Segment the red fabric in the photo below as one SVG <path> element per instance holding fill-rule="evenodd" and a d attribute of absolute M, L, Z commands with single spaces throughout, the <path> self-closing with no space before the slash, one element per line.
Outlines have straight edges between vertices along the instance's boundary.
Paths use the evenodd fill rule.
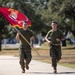
<path fill-rule="evenodd" d="M 26 16 L 17 10 L 10 8 L 4 7 L 0 7 L 0 13 L 10 24 L 14 27 L 19 26 L 17 27 L 22 28 L 23 23 L 24 21 L 28 21 L 28 26 L 31 26 L 31 21 L 26 17 L 28 16 Z"/>

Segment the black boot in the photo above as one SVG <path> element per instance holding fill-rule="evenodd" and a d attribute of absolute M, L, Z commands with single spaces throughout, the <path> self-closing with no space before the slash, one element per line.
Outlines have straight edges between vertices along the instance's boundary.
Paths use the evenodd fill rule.
<path fill-rule="evenodd" d="M 29 65 L 27 63 L 26 65 L 26 69 L 28 70 L 29 69 Z"/>
<path fill-rule="evenodd" d="M 22 71 L 22 73 L 25 73 L 25 67 L 21 67 Z"/>
<path fill-rule="evenodd" d="M 25 73 L 25 69 L 22 69 L 22 73 Z"/>
<path fill-rule="evenodd" d="M 55 66 L 54 69 L 54 73 L 57 73 L 57 70 Z"/>

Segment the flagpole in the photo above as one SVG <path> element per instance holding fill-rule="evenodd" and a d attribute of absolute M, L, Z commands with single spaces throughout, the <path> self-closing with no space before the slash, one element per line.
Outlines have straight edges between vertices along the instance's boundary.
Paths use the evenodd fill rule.
<path fill-rule="evenodd" d="M 18 22 L 22 21 L 20 22 L 27 20 L 28 20 L 29 24 L 32 22 L 23 14 L 17 10 L 11 8 L 5 7 L 0 7 L 0 13 L 9 23 L 13 25 L 20 24 Z M 30 44 L 26 38 L 20 33 L 20 34 L 29 45 L 30 45 Z M 38 53 L 36 54 L 40 55 L 35 49 L 34 50 Z M 19 33 L 18 29 L 14 28 L 18 31 Z M 19 20 L 20 21 L 17 20 L 18 18 Z M 30 47 L 32 48 L 31 45 Z M 15 14 L 15 15 L 14 16 L 14 14 Z M 20 18 L 20 16 L 21 16 L 21 17 Z M 13 23 L 14 23 L 15 24 L 13 24 Z M 22 25 L 22 24 L 21 23 L 21 25 Z"/>
<path fill-rule="evenodd" d="M 36 53 L 40 56 L 42 56 L 32 47 L 31 47 L 30 43 L 28 41 L 21 33 L 17 28 L 13 28 L 18 32 L 19 32 L 19 33 L 22 37 L 29 45 L 31 48 L 31 49 L 35 50 Z"/>

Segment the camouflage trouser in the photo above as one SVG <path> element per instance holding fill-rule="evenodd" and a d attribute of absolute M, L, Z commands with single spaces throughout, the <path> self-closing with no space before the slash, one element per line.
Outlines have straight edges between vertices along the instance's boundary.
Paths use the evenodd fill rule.
<path fill-rule="evenodd" d="M 57 67 L 57 63 L 61 58 L 61 46 L 59 45 L 60 46 L 51 45 L 50 48 L 50 55 L 52 58 L 52 65 L 53 67 Z"/>
<path fill-rule="evenodd" d="M 24 62 L 26 59 L 26 64 L 29 64 L 31 60 L 32 56 L 31 54 L 31 50 L 30 46 L 25 46 L 27 47 L 23 46 L 25 47 L 21 46 L 20 49 L 20 62 L 19 62 L 22 68 L 25 67 L 25 62 Z"/>
<path fill-rule="evenodd" d="M 0 52 L 2 50 L 1 47 L 1 38 L 0 41 Z"/>

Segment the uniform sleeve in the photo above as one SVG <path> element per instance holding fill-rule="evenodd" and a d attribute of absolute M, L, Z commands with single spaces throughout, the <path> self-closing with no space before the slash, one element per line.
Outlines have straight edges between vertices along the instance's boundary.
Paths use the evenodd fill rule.
<path fill-rule="evenodd" d="M 34 36 L 33 32 L 34 31 L 30 30 L 30 37 Z"/>
<path fill-rule="evenodd" d="M 62 31 L 60 29 L 60 37 L 61 39 L 65 37 Z"/>
<path fill-rule="evenodd" d="M 19 31 L 22 35 L 22 30 L 20 30 Z M 19 33 L 19 38 L 21 38 L 22 37 Z"/>
<path fill-rule="evenodd" d="M 50 37 L 50 32 L 52 31 L 48 31 L 47 35 L 46 33 L 46 38 Z"/>

